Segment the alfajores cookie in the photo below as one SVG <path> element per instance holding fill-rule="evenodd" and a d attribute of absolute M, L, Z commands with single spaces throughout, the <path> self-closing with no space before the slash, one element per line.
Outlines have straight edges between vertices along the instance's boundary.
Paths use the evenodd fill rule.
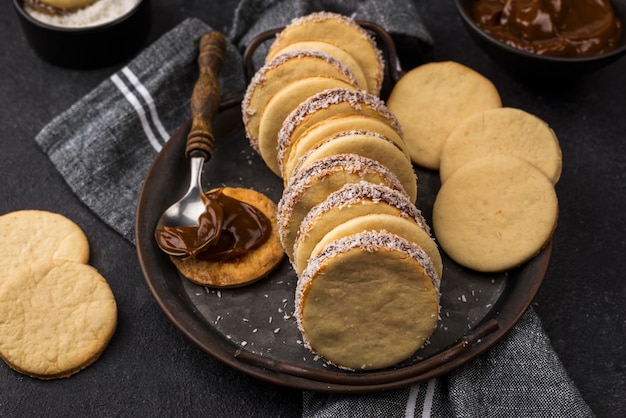
<path fill-rule="evenodd" d="M 397 176 L 412 202 L 416 202 L 418 190 L 416 175 L 409 157 L 392 141 L 380 134 L 374 132 L 359 130 L 352 130 L 332 136 L 318 143 L 300 158 L 293 173 L 297 173 L 302 168 L 314 161 L 330 155 L 351 153 L 375 160 L 387 167 Z"/>
<path fill-rule="evenodd" d="M 402 127 L 412 161 L 420 166 L 430 169 L 439 169 L 442 149 L 450 133 L 464 120 L 473 114 L 489 109 L 501 107 L 501 98 L 496 88 L 491 81 L 472 69 L 456 62 L 448 61 L 424 64 L 406 73 L 395 85 L 387 101 L 388 109 L 394 113 Z"/>
<path fill-rule="evenodd" d="M 552 183 L 556 184 L 561 175 L 562 165 L 562 156 L 559 142 L 553 130 L 544 121 L 529 113 L 519 109 L 503 107 L 483 111 L 470 116 L 460 123 L 450 134 L 444 144 L 441 155 L 440 174 L 441 181 L 445 182 L 457 169 L 466 163 L 475 159 L 494 154 L 505 154 L 524 159 L 542 171 Z"/>
<path fill-rule="evenodd" d="M 295 51 L 309 51 L 320 52 L 329 56 L 335 59 L 347 67 L 353 75 L 358 85 L 362 89 L 367 89 L 368 83 L 366 76 L 360 66 L 348 52 L 328 42 L 312 40 L 314 41 L 300 41 L 292 43 L 280 49 L 272 60 L 281 55 Z"/>
<path fill-rule="evenodd" d="M 115 332 L 117 321 L 117 308 L 114 296 L 107 282 L 93 267 L 82 263 L 47 259 L 27 264 L 4 279 L 0 288 L 0 357 L 13 369 L 23 374 L 42 379 L 49 379 L 69 377 L 92 364 L 99 358 Z"/>
<path fill-rule="evenodd" d="M 339 367 L 354 370 L 369 370 L 390 367 L 412 356 L 428 339 L 436 327 L 439 311 L 439 293 L 436 273 L 428 256 L 419 246 L 391 233 L 368 231 L 341 238 L 330 243 L 316 256 L 310 260 L 297 285 L 295 305 L 295 315 L 306 346 L 326 360 Z"/>
<path fill-rule="evenodd" d="M 331 137 L 348 131 L 361 130 L 378 133 L 394 143 L 409 158 L 407 149 L 402 136 L 402 132 L 396 129 L 400 126 L 394 123 L 392 119 L 388 120 L 382 120 L 377 117 L 359 113 L 349 114 L 339 114 L 320 121 L 312 125 L 290 143 L 288 146 L 283 144 L 283 138 L 279 136 L 279 152 L 282 156 L 279 161 L 282 176 L 286 184 L 291 176 L 300 158 L 319 143 Z"/>
<path fill-rule="evenodd" d="M 287 46 L 293 43 L 303 41 L 320 41 L 332 44 L 344 50 L 354 58 L 361 68 L 367 79 L 367 85 L 362 88 L 373 94 L 379 94 L 382 85 L 384 74 L 384 63 L 382 54 L 369 34 L 351 18 L 339 14 L 327 12 L 317 12 L 301 17 L 295 18 L 277 35 L 268 52 L 267 59 L 271 59 Z"/>
<path fill-rule="evenodd" d="M 268 237 L 260 246 L 250 249 L 244 254 L 232 259 L 224 260 L 207 260 L 199 256 L 195 258 L 185 258 L 170 256 L 172 261 L 181 274 L 191 281 L 200 285 L 223 288 L 230 287 L 239 287 L 251 283 L 264 277 L 276 267 L 284 257 L 284 253 L 280 241 L 277 228 L 277 208 L 275 203 L 265 195 L 252 189 L 227 187 L 221 189 L 224 194 L 252 206 L 262 212 L 271 224 L 271 231 Z M 211 251 L 208 247 L 205 251 Z"/>
<path fill-rule="evenodd" d="M 269 100 L 281 89 L 293 81 L 312 76 L 323 76 L 340 79 L 357 86 L 357 81 L 347 67 L 333 57 L 318 51 L 293 51 L 281 54 L 267 63 L 256 72 L 248 85 L 242 101 L 242 118 L 247 135 L 253 148 L 258 151 L 258 135 L 260 119 Z"/>
<path fill-rule="evenodd" d="M 288 115 L 304 101 L 319 92 L 322 92 L 337 88 L 357 91 L 357 87 L 353 84 L 336 78 L 317 76 L 311 76 L 294 81 L 286 85 L 271 97 L 267 103 L 259 121 L 258 146 L 259 152 L 267 166 L 276 174 L 280 177 L 280 170 L 278 162 L 277 149 L 277 141 L 278 133 Z"/>
<path fill-rule="evenodd" d="M 355 232 L 360 232 L 366 229 L 358 229 L 366 225 L 353 222 L 354 220 L 369 215 L 371 219 L 379 215 L 387 215 L 393 218 L 410 220 L 410 224 L 402 224 L 409 232 L 414 227 L 421 230 L 422 235 L 418 232 L 411 232 L 404 237 L 420 238 L 414 241 L 423 247 L 436 266 L 437 273 L 440 277 L 442 264 L 436 246 L 430 236 L 430 229 L 421 213 L 405 194 L 381 184 L 375 184 L 364 182 L 345 184 L 342 188 L 332 193 L 322 202 L 313 207 L 302 221 L 299 228 L 293 250 L 293 264 L 297 274 L 301 274 L 304 269 L 314 249 L 330 231 L 342 226 L 346 235 Z M 385 216 L 381 216 L 377 229 L 384 229 Z M 399 225 L 390 220 L 389 226 Z M 352 222 L 350 227 L 343 226 L 348 222 Z"/>
<path fill-rule="evenodd" d="M 421 247 L 430 258 L 434 268 L 440 280 L 443 278 L 443 263 L 441 255 L 437 245 L 430 234 L 430 228 L 423 226 L 423 222 L 416 221 L 413 217 L 394 214 L 376 213 L 355 217 L 341 224 L 336 226 L 326 233 L 317 243 L 311 252 L 308 258 L 317 256 L 327 244 L 340 238 L 365 231 L 371 231 L 388 232 L 399 236 Z"/>
<path fill-rule="evenodd" d="M 290 155 L 291 148 L 308 129 L 321 122 L 325 122 L 334 117 L 342 115 L 363 115 L 376 118 L 390 125 L 397 133 L 403 132 L 396 118 L 389 110 L 380 98 L 364 91 L 356 91 L 348 89 L 336 88 L 317 93 L 304 101 L 286 117 L 278 134 L 278 142 L 277 159 L 280 165 Z M 359 129 L 357 126 L 349 129 Z"/>
<path fill-rule="evenodd" d="M 378 162 L 355 154 L 339 154 L 323 158 L 310 164 L 292 178 L 290 182 L 286 187 L 278 204 L 278 227 L 280 239 L 284 250 L 291 260 L 293 256 L 293 247 L 300 224 L 311 208 L 325 200 L 329 194 L 341 188 L 347 183 L 366 181 L 377 184 L 383 184 L 391 188 L 405 193 L 399 180 L 389 169 Z"/>

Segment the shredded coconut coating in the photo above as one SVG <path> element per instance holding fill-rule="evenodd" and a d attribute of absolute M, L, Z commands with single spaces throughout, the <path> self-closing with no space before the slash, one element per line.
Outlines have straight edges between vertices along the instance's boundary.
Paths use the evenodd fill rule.
<path fill-rule="evenodd" d="M 278 151 L 277 149 L 278 162 L 282 171 L 282 162 L 286 151 L 291 146 L 292 136 L 295 129 L 311 115 L 321 109 L 326 109 L 334 105 L 342 103 L 347 103 L 353 108 L 358 110 L 366 105 L 386 119 L 392 128 L 401 134 L 402 130 L 396 117 L 389 110 L 380 98 L 365 91 L 354 91 L 343 88 L 334 88 L 322 91 L 310 97 L 302 103 L 287 116 L 278 134 Z"/>
<path fill-rule="evenodd" d="M 330 194 L 325 201 L 313 207 L 304 218 L 300 226 L 299 235 L 306 235 L 314 224 L 314 220 L 323 214 L 334 208 L 342 208 L 353 205 L 359 204 L 365 200 L 369 200 L 376 203 L 383 202 L 395 207 L 401 212 L 399 216 L 411 218 L 423 229 L 431 236 L 431 230 L 421 212 L 407 197 L 405 194 L 384 185 L 363 181 L 362 182 L 345 184 L 342 188 Z"/>
<path fill-rule="evenodd" d="M 301 157 L 298 160 L 293 171 L 293 172 L 297 173 L 300 169 L 304 161 L 316 150 L 323 145 L 336 139 L 348 136 L 354 136 L 358 135 L 365 136 L 370 136 L 375 137 L 390 143 L 395 146 L 399 149 L 402 150 L 397 144 L 380 133 L 362 130 L 352 130 L 350 131 L 345 131 L 327 138 L 314 146 L 313 148 L 308 151 Z"/>
<path fill-rule="evenodd" d="M 354 85 L 359 86 L 350 69 L 338 60 L 323 52 L 310 50 L 295 50 L 279 54 L 257 71 L 251 80 L 247 88 L 241 103 L 242 117 L 247 136 L 250 141 L 252 147 L 258 152 L 258 139 L 248 131 L 247 125 L 251 117 L 257 114 L 260 110 L 251 107 L 251 100 L 258 86 L 262 86 L 268 81 L 268 72 L 277 68 L 291 60 L 306 58 L 320 59 L 332 65 Z M 277 78 L 275 81 L 280 83 L 283 81 Z"/>
<path fill-rule="evenodd" d="M 396 175 L 383 165 L 374 160 L 354 154 L 337 154 L 323 158 L 308 165 L 300 172 L 291 178 L 278 203 L 278 230 L 282 242 L 291 224 L 291 217 L 294 206 L 299 202 L 306 191 L 311 185 L 313 181 L 322 179 L 329 176 L 338 171 L 342 170 L 351 173 L 361 173 L 376 172 L 382 175 L 386 180 L 389 185 L 400 192 L 406 194 L 402 185 Z"/>
<path fill-rule="evenodd" d="M 402 252 L 416 260 L 424 268 L 439 296 L 440 280 L 429 257 L 420 246 L 394 234 L 384 231 L 366 231 L 340 238 L 326 245 L 320 254 L 311 258 L 298 281 L 295 294 L 295 310 L 294 314 L 305 345 L 308 349 L 312 349 L 306 338 L 306 331 L 302 324 L 303 307 L 304 297 L 307 289 L 323 267 L 336 256 L 356 248 L 369 252 L 375 252 L 385 248 Z"/>

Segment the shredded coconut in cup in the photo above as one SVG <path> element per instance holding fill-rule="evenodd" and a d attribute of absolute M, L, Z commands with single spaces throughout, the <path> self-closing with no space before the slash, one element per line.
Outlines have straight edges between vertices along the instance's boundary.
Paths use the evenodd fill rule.
<path fill-rule="evenodd" d="M 64 15 L 51 15 L 39 12 L 28 6 L 28 4 L 24 4 L 24 9 L 30 16 L 39 21 L 54 26 L 76 28 L 86 27 L 100 25 L 116 19 L 124 15 L 133 9 L 141 0 L 99 0 L 91 5 L 72 13 Z"/>

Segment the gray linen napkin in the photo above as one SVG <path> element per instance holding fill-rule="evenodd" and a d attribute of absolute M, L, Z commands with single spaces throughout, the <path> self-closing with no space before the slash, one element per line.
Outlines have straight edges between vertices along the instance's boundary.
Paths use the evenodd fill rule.
<path fill-rule="evenodd" d="M 532 306 L 508 335 L 485 354 L 451 373 L 401 389 L 369 394 L 349 395 L 304 393 L 303 416 L 312 418 L 351 417 L 375 417 L 398 418 L 402 417 L 443 418 L 488 418 L 531 417 L 540 418 L 553 417 L 582 418 L 594 416 L 564 369 L 553 349 Z"/>
<path fill-rule="evenodd" d="M 161 147 L 175 129 L 189 117 L 189 100 L 197 75 L 197 41 L 210 27 L 196 19 L 187 19 L 161 38 L 66 111 L 54 119 L 35 137 L 77 196 L 105 222 L 130 241 L 134 242 L 133 226 L 136 202 L 144 177 Z M 403 389 L 364 395 L 340 395 L 305 392 L 303 410 L 304 417 L 414 417 L 545 417 L 549 416 L 588 417 L 593 415 L 564 370 L 549 342 L 534 311 L 530 309 L 522 320 L 504 340 L 480 358 L 447 375 Z M 245 87 L 241 52 L 249 40 L 260 31 L 286 24 L 291 18 L 319 10 L 333 11 L 379 23 L 393 35 L 400 50 L 407 49 L 405 55 L 418 55 L 428 49 L 431 39 L 412 3 L 387 0 L 340 1 L 324 0 L 242 0 L 236 12 L 230 35 L 230 43 L 220 81 L 222 93 L 233 96 L 241 95 Z"/>
<path fill-rule="evenodd" d="M 134 243 L 134 217 L 136 204 L 142 183 L 156 155 L 178 126 L 190 117 L 190 96 L 198 76 L 197 61 L 199 38 L 211 28 L 200 20 L 191 18 L 181 23 L 142 52 L 122 69 L 111 76 L 63 113 L 55 118 L 41 130 L 36 139 L 77 196 L 106 223 L 130 241 Z M 240 94 L 246 88 L 241 54 L 229 43 L 220 78 L 221 89 L 224 95 Z"/>

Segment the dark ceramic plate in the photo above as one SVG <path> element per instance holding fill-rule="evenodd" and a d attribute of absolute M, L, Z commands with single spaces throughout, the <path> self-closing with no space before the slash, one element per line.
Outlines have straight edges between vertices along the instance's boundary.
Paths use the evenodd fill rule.
<path fill-rule="evenodd" d="M 293 316 L 296 275 L 286 259 L 266 278 L 243 288 L 218 290 L 193 284 L 180 275 L 167 256 L 156 245 L 153 234 L 158 218 L 165 209 L 184 194 L 189 176 L 189 164 L 184 155 L 185 139 L 189 126 L 188 122 L 174 134 L 157 157 L 147 176 L 139 198 L 136 220 L 136 247 L 145 280 L 156 301 L 167 316 L 183 334 L 208 353 L 235 369 L 266 381 L 298 389 L 332 392 L 367 392 L 401 387 L 446 373 L 470 361 L 491 347 L 511 329 L 531 304 L 545 276 L 552 250 L 552 243 L 524 266 L 502 274 L 482 274 L 462 268 L 443 254 L 444 268 L 441 289 L 441 318 L 429 342 L 408 360 L 391 368 L 377 371 L 353 372 L 342 370 L 327 364 L 303 347 L 300 334 Z M 216 149 L 212 159 L 204 166 L 203 181 L 207 189 L 224 185 L 251 188 L 266 194 L 276 202 L 281 198 L 283 181 L 273 174 L 250 146 L 243 129 L 239 104 L 222 108 L 215 124 Z M 417 204 L 431 225 L 432 205 L 440 185 L 438 173 L 417 169 L 420 190 Z M 393 44 L 387 50 L 389 62 L 395 62 Z M 391 73 L 391 79 L 396 80 L 398 75 Z"/>
<path fill-rule="evenodd" d="M 184 193 L 188 178 L 189 163 L 183 156 L 187 125 L 173 135 L 156 159 L 146 179 L 139 199 L 136 222 L 136 237 L 138 256 L 146 282 L 160 307 L 181 332 L 204 350 L 235 369 L 267 381 L 299 389 L 336 392 L 361 392 L 395 388 L 443 374 L 466 363 L 492 346 L 511 329 L 528 307 L 536 294 L 544 277 L 550 259 L 551 245 L 520 268 L 501 274 L 480 274 L 460 267 L 444 255 L 444 271 L 441 289 L 441 320 L 429 343 L 407 361 L 393 368 L 369 372 L 348 372 L 327 365 L 304 348 L 293 316 L 296 275 L 286 259 L 266 278 L 247 287 L 217 290 L 193 284 L 179 274 L 169 259 L 157 246 L 153 237 L 154 228 L 161 213 Z M 205 166 L 204 181 L 208 188 L 224 185 L 252 188 L 266 194 L 277 202 L 282 194 L 282 181 L 272 173 L 250 147 L 241 126 L 239 109 L 235 107 L 221 113 L 216 122 L 217 143 L 214 156 Z M 432 204 L 439 186 L 438 173 L 418 170 L 420 193 L 418 206 L 430 222 Z"/>

